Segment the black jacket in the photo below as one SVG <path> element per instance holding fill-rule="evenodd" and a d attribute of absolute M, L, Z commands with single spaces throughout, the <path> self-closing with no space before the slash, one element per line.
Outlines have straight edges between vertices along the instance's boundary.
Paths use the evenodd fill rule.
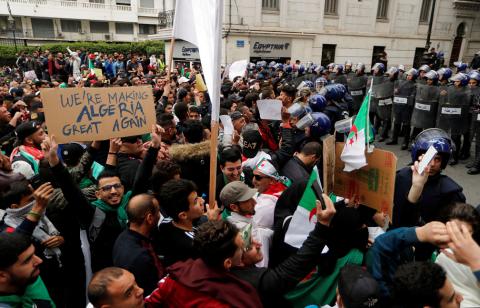
<path fill-rule="evenodd" d="M 441 174 L 429 177 L 424 187 L 419 201 L 415 204 L 408 202 L 408 196 L 412 183 L 412 171 L 409 166 L 398 171 L 396 176 L 394 196 L 393 219 L 393 227 L 407 227 L 416 226 L 438 219 L 441 212 L 445 207 L 454 202 L 465 202 L 466 198 L 462 192 L 464 189 L 449 177 Z"/>
<path fill-rule="evenodd" d="M 137 171 L 141 163 L 141 160 L 124 153 L 118 153 L 117 158 L 117 171 L 120 177 L 122 183 L 125 187 L 125 191 L 131 190 L 134 182 Z"/>
<path fill-rule="evenodd" d="M 160 264 L 160 262 L 155 262 L 154 258 L 158 258 L 154 252 L 151 240 L 136 232 L 129 229 L 122 232 L 118 237 L 113 248 L 113 262 L 114 266 L 123 268 L 131 272 L 136 277 L 136 281 L 139 286 L 144 289 L 145 294 L 151 294 L 152 292 L 157 286 L 158 281 L 162 278 L 165 272 L 163 267 L 157 268 L 156 264 Z"/>
<path fill-rule="evenodd" d="M 318 263 L 321 252 L 322 251 L 331 235 L 331 229 L 318 223 L 315 227 L 296 254 L 291 256 L 279 265 L 273 269 L 252 267 L 242 268 L 235 268 L 230 272 L 239 278 L 248 282 L 256 288 L 257 292 L 260 296 L 264 307 L 288 307 L 291 305 L 284 299 L 283 295 L 294 288 Z"/>
<path fill-rule="evenodd" d="M 96 238 L 90 245 L 92 257 L 92 269 L 96 271 L 109 266 L 113 266 L 112 255 L 113 246 L 119 234 L 123 231 L 118 221 L 116 212 L 108 212 L 101 226 L 101 229 Z M 95 209 L 87 199 L 66 169 L 60 162 L 57 166 L 52 167 L 52 171 L 69 205 L 75 205 L 74 211 L 80 224 L 85 228 L 89 227 L 95 214 Z M 152 169 L 158 153 L 158 149 L 150 148 L 147 153 L 138 171 L 133 188 L 131 196 L 132 197 L 140 193 L 146 192 L 148 178 L 150 177 L 150 173 L 143 171 Z"/>

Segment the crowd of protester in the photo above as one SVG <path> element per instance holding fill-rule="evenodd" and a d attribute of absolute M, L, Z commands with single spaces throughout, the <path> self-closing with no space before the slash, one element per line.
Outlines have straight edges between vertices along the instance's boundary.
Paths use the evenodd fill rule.
<path fill-rule="evenodd" d="M 218 137 L 211 134 L 211 103 L 208 94 L 197 85 L 202 72 L 200 66 L 176 67 L 168 80 L 163 56 L 71 51 L 54 55 L 48 51 L 20 55 L 15 67 L 3 67 L 0 88 L 0 302 L 1 307 L 252 307 L 480 307 L 480 209 L 468 204 L 460 184 L 442 173 L 449 163 L 468 158 L 470 139 L 474 137 L 480 104 L 478 87 L 480 72 L 459 62 L 456 76 L 439 75 L 427 65 L 410 71 L 403 66 L 387 69 L 381 63 L 372 66 L 372 77 L 366 74 L 364 64 L 332 64 L 325 68 L 314 64 L 261 62 L 249 65 L 245 76 L 228 80 L 228 67 L 224 69 L 221 90 L 220 114 L 231 117 L 232 133 L 221 124 Z M 357 113 L 368 90 L 372 88 L 370 116 L 374 124 L 378 145 L 390 138 L 390 145 L 404 137 L 402 148 L 412 151 L 412 164 L 397 171 L 392 217 L 363 205 L 355 196 L 326 195 L 316 180 L 312 187 L 318 201 L 311 215 L 317 223 L 298 249 L 285 242 L 287 230 L 313 170 L 323 170 L 322 141 L 335 132 L 335 125 Z M 58 144 L 46 125 L 41 93 L 43 88 L 93 87 L 116 87 L 150 85 L 154 93 L 156 121 L 148 134 L 82 143 Z M 440 104 L 440 91 L 460 90 L 468 100 L 468 130 L 444 131 L 435 125 L 421 126 L 414 124 L 416 103 L 434 104 L 422 98 L 421 89 L 431 86 L 437 88 L 436 104 Z M 262 120 L 257 104 L 260 99 L 279 99 L 282 104 L 282 120 Z M 218 138 L 215 204 L 205 204 L 209 197 L 210 142 Z M 432 145 L 438 152 L 423 173 L 419 173 L 419 161 Z M 470 173 L 480 172 L 480 156 L 478 152 Z M 405 97 L 406 108 L 397 110 L 394 103 Z M 389 97 L 380 96 L 386 84 L 393 89 Z M 336 132 L 337 141 L 343 141 L 344 132 Z"/>

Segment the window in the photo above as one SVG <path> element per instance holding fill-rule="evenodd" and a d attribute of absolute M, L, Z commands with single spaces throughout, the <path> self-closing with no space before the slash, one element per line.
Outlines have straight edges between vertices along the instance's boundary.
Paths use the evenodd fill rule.
<path fill-rule="evenodd" d="M 104 4 L 105 2 L 105 0 L 89 0 L 89 3 Z"/>
<path fill-rule="evenodd" d="M 10 38 L 10 36 L 13 37 L 13 32 L 12 27 L 9 21 L 8 20 L 8 16 L 0 16 L 0 33 L 3 34 L 7 34 Z M 22 21 L 20 17 L 14 17 L 15 23 L 16 34 L 17 36 L 21 36 L 23 32 L 22 25 Z"/>
<path fill-rule="evenodd" d="M 154 4 L 154 0 L 140 0 L 140 7 L 145 8 L 155 8 Z"/>
<path fill-rule="evenodd" d="M 133 24 L 129 23 L 115 23 L 116 33 L 119 34 L 133 34 Z"/>
<path fill-rule="evenodd" d="M 62 32 L 72 32 L 77 33 L 82 31 L 81 24 L 82 23 L 78 20 L 61 20 L 61 26 Z"/>
<path fill-rule="evenodd" d="M 278 11 L 279 9 L 279 1 L 281 0 L 262 0 L 262 9 L 265 10 L 273 10 Z"/>
<path fill-rule="evenodd" d="M 325 0 L 324 14 L 327 15 L 336 15 L 338 14 L 337 9 L 338 5 L 337 0 Z"/>
<path fill-rule="evenodd" d="M 116 4 L 119 5 L 125 5 L 129 6 L 131 5 L 131 1 L 129 0 L 116 0 Z"/>
<path fill-rule="evenodd" d="M 327 44 L 323 44 L 322 49 L 322 57 L 321 64 L 322 66 L 326 66 L 330 63 L 334 63 L 335 61 L 335 55 L 336 45 Z"/>
<path fill-rule="evenodd" d="M 389 0 L 379 0 L 377 11 L 377 19 L 388 19 L 388 12 Z"/>
<path fill-rule="evenodd" d="M 139 34 L 143 34 L 148 35 L 155 34 L 156 32 L 156 25 L 144 24 L 139 24 Z"/>
<path fill-rule="evenodd" d="M 55 36 L 54 28 L 53 24 L 53 20 L 49 19 L 45 19 L 33 18 L 31 20 L 33 32 L 33 36 L 36 38 L 54 38 Z"/>
<path fill-rule="evenodd" d="M 108 22 L 102 22 L 90 21 L 90 32 L 93 33 L 109 33 L 109 26 Z"/>
<path fill-rule="evenodd" d="M 432 0 L 423 0 L 422 3 L 420 17 L 419 22 L 422 23 L 428 23 L 430 14 Z"/>

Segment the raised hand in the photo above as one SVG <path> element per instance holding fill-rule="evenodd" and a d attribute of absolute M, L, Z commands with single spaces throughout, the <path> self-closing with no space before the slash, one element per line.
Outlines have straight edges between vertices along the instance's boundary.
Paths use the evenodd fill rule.
<path fill-rule="evenodd" d="M 421 227 L 416 227 L 416 233 L 417 237 L 420 242 L 427 242 L 442 248 L 445 248 L 450 241 L 450 237 L 447 231 L 446 225 L 441 222 L 433 221 Z"/>
<path fill-rule="evenodd" d="M 475 242 L 470 233 L 467 227 L 463 224 L 458 225 L 455 221 L 449 221 L 446 225 L 447 232 L 450 237 L 451 241 L 448 245 L 452 252 L 446 250 L 442 251 L 446 256 L 457 262 L 465 265 L 470 267 L 472 271 L 476 271 L 480 270 L 480 246 Z"/>
<path fill-rule="evenodd" d="M 160 148 L 161 144 L 161 134 L 165 132 L 165 130 L 159 125 L 154 125 L 156 124 L 152 125 L 151 137 L 152 143 L 151 142 L 152 147 L 157 149 Z"/>
<path fill-rule="evenodd" d="M 34 192 L 35 203 L 33 207 L 32 208 L 32 212 L 37 214 L 41 216 L 53 194 L 54 190 L 54 189 L 50 182 L 48 182 L 39 186 Z"/>
<path fill-rule="evenodd" d="M 329 226 L 331 221 L 334 216 L 336 212 L 336 210 L 333 203 L 330 198 L 326 194 L 322 194 L 322 197 L 324 201 L 325 205 L 325 209 L 322 209 L 322 205 L 320 201 L 318 199 L 316 202 L 316 211 L 317 221 L 322 224 L 326 226 Z"/>
<path fill-rule="evenodd" d="M 44 156 L 48 160 L 51 167 L 55 166 L 60 162 L 59 158 L 57 154 L 58 147 L 58 143 L 56 142 L 54 134 L 50 136 L 47 136 L 42 143 L 41 146 Z"/>
<path fill-rule="evenodd" d="M 109 152 L 112 153 L 117 153 L 122 145 L 122 143 L 121 138 L 111 138 L 110 141 Z"/>

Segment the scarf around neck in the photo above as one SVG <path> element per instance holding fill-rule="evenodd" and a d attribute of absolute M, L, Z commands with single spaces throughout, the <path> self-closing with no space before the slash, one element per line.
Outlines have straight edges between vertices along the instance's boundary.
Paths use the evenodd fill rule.
<path fill-rule="evenodd" d="M 54 236 L 60 235 L 60 233 L 53 224 L 43 213 L 38 223 L 33 232 L 33 237 L 40 243 L 44 241 L 49 239 Z M 6 225 L 13 228 L 17 228 L 26 218 L 27 214 L 31 211 L 36 201 L 32 201 L 24 207 L 15 209 L 11 208 L 6 209 L 6 215 L 4 219 Z M 61 262 L 60 258 L 61 254 L 61 250 L 57 247 L 53 248 L 45 248 L 43 252 L 44 256 L 48 259 L 55 257 L 61 267 Z"/>
<path fill-rule="evenodd" d="M 100 199 L 95 200 L 92 204 L 93 207 L 98 208 L 106 213 L 109 212 L 116 212 L 117 214 L 117 218 L 122 228 L 126 228 L 128 220 L 126 211 L 126 207 L 131 197 L 132 192 L 128 190 L 128 192 L 124 194 L 118 207 L 114 208 L 102 200 Z"/>
<path fill-rule="evenodd" d="M 10 161 L 13 161 L 13 158 L 18 154 L 22 156 L 26 159 L 32 164 L 35 174 L 38 174 L 39 168 L 39 161 L 43 159 L 44 157 L 43 152 L 39 149 L 33 147 L 27 146 L 23 146 L 23 145 L 13 149 L 13 150 L 10 157 Z"/>

